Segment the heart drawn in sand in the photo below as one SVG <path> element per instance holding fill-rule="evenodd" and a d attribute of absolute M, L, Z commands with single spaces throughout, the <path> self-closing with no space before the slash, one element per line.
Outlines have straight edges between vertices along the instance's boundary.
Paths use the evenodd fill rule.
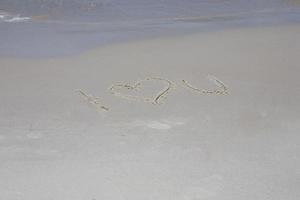
<path fill-rule="evenodd" d="M 166 96 L 171 90 L 175 88 L 175 84 L 168 80 L 163 78 L 157 77 L 147 77 L 147 78 L 137 81 L 133 84 L 115 84 L 110 87 L 110 92 L 111 90 L 112 94 L 118 97 L 123 98 L 129 100 L 140 101 L 148 103 L 156 104 L 160 104 L 162 99 L 167 97 Z M 141 90 L 148 82 L 159 82 L 164 84 L 164 87 L 157 92 L 156 94 L 152 95 L 148 95 L 144 94 Z"/>

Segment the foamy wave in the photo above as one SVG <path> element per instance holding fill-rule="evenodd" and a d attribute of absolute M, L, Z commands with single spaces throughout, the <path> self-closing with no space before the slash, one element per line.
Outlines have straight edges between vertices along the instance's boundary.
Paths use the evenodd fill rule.
<path fill-rule="evenodd" d="M 4 22 L 15 22 L 13 23 L 19 22 L 23 22 L 27 21 L 31 19 L 30 17 L 23 17 L 19 15 L 15 15 L 7 12 L 0 11 L 0 23 L 1 21 Z"/>
<path fill-rule="evenodd" d="M 4 19 L 10 16 L 10 14 L 8 12 L 0 11 L 0 19 Z"/>
<path fill-rule="evenodd" d="M 3 20 L 6 22 L 22 22 L 27 21 L 31 19 L 30 17 L 23 17 L 15 16 L 17 17 L 13 17 L 8 19 Z"/>

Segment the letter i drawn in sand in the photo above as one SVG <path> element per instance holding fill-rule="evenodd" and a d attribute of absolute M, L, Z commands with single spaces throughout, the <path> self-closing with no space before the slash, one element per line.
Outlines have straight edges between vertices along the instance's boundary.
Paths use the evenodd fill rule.
<path fill-rule="evenodd" d="M 93 97 L 93 96 L 88 94 L 81 90 L 77 90 L 78 93 L 79 91 L 79 95 L 83 98 L 89 103 L 96 107 L 98 111 L 109 111 L 109 108 L 105 106 L 100 103 L 100 98 L 98 97 Z"/>

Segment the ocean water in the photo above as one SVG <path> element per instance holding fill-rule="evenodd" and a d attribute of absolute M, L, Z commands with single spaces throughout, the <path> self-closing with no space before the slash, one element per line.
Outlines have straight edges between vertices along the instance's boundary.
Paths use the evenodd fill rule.
<path fill-rule="evenodd" d="M 300 0 L 294 0 L 183 0 L 63 0 L 0 0 L 0 56 L 25 57 L 55 57 L 78 54 L 89 49 L 107 44 L 164 35 L 170 35 L 194 32 L 208 31 L 245 26 L 261 26 L 296 23 L 300 23 Z"/>

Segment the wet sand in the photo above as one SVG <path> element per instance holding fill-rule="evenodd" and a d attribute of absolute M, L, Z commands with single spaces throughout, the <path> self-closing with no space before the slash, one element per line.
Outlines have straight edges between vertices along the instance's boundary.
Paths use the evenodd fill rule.
<path fill-rule="evenodd" d="M 300 114 L 299 68 L 300 60 L 300 25 L 257 28 L 248 28 L 146 40 L 107 46 L 87 52 L 78 56 L 53 59 L 23 59 L 1 58 L 0 66 L 0 199 L 42 200 L 98 200 L 102 199 L 117 200 L 121 199 L 140 200 L 189 200 L 212 199 L 232 200 L 275 199 L 296 200 L 299 195 L 299 171 L 300 167 L 299 146 Z"/>

